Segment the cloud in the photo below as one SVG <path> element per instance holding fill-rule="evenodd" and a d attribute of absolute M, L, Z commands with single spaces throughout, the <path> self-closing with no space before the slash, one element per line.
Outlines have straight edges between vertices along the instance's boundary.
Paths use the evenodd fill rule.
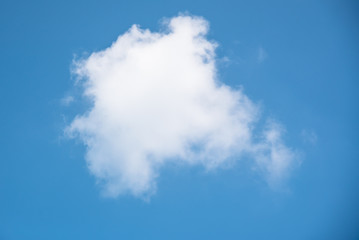
<path fill-rule="evenodd" d="M 86 113 L 78 115 L 66 129 L 67 134 L 82 141 L 87 146 L 86 159 L 89 169 L 101 185 L 105 195 L 112 197 L 127 193 L 142 197 L 148 197 L 156 192 L 156 180 L 159 176 L 160 168 L 169 163 L 176 163 L 190 166 L 200 165 L 209 170 L 228 165 L 233 161 L 248 155 L 253 159 L 270 184 L 281 181 L 287 174 L 295 159 L 293 151 L 285 146 L 281 138 L 283 131 L 274 121 L 268 123 L 259 140 L 255 141 L 254 130 L 259 117 L 259 107 L 246 96 L 241 89 L 233 89 L 218 80 L 215 52 L 217 44 L 205 38 L 209 28 L 208 22 L 200 17 L 181 15 L 164 21 L 166 29 L 161 32 L 152 32 L 134 25 L 105 50 L 93 53 L 87 58 L 74 62 L 74 73 L 81 79 L 84 89 L 83 94 L 92 101 L 92 106 Z"/>
<path fill-rule="evenodd" d="M 70 95 L 63 97 L 60 102 L 62 102 L 60 103 L 64 106 L 68 106 L 74 101 L 74 97 L 72 96 L 68 96 Z"/>
<path fill-rule="evenodd" d="M 264 61 L 268 56 L 268 55 L 264 48 L 263 47 L 259 47 L 258 49 L 257 58 L 258 63 L 260 63 Z"/>
<path fill-rule="evenodd" d="M 318 138 L 316 133 L 312 130 L 303 129 L 301 132 L 301 135 L 303 142 L 308 143 L 312 144 L 310 145 L 315 145 L 317 142 Z"/>
<path fill-rule="evenodd" d="M 261 140 L 253 144 L 253 149 L 251 152 L 257 164 L 257 166 L 260 170 L 265 176 L 270 186 L 274 188 L 281 185 L 283 180 L 288 177 L 291 169 L 296 165 L 300 163 L 298 160 L 298 153 L 285 145 L 282 139 L 285 130 L 282 125 L 273 120 L 268 120 L 265 127 L 261 137 Z"/>

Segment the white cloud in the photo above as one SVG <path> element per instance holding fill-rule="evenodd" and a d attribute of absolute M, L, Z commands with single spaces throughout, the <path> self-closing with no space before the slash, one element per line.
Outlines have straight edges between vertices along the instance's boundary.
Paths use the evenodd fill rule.
<path fill-rule="evenodd" d="M 268 120 L 265 128 L 262 134 L 262 139 L 256 143 L 253 144 L 253 149 L 251 152 L 253 156 L 257 163 L 258 167 L 265 176 L 270 186 L 275 187 L 281 185 L 284 178 L 287 178 L 294 163 L 300 163 L 295 161 L 297 158 L 297 153 L 286 146 L 282 140 L 282 136 L 285 130 L 281 125 L 273 120 Z"/>
<path fill-rule="evenodd" d="M 282 129 L 273 122 L 268 124 L 261 141 L 254 141 L 253 130 L 259 117 L 259 108 L 240 90 L 233 89 L 219 81 L 217 74 L 215 53 L 216 43 L 205 38 L 209 25 L 203 18 L 190 16 L 179 16 L 165 21 L 166 31 L 156 33 L 141 29 L 135 25 L 122 35 L 108 48 L 102 51 L 92 53 L 88 58 L 75 62 L 75 72 L 83 81 L 84 95 L 93 101 L 93 106 L 85 113 L 76 117 L 66 130 L 69 135 L 81 139 L 87 147 L 86 159 L 91 173 L 95 175 L 102 187 L 105 194 L 113 197 L 127 193 L 143 197 L 149 196 L 156 191 L 156 179 L 159 175 L 159 169 L 165 164 L 171 162 L 203 166 L 207 169 L 213 169 L 228 164 L 231 159 L 240 159 L 243 154 L 251 155 L 271 185 L 286 175 L 295 158 L 294 154 L 281 140 Z"/>

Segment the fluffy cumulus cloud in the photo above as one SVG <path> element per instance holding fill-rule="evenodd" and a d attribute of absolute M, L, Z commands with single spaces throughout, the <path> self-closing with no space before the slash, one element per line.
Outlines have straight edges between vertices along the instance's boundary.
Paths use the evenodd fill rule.
<path fill-rule="evenodd" d="M 180 15 L 164 22 L 166 29 L 161 32 L 152 32 L 135 25 L 122 35 L 109 47 L 102 51 L 92 53 L 89 57 L 75 62 L 74 72 L 82 81 L 85 95 L 93 104 L 87 112 L 77 116 L 65 130 L 70 136 L 80 139 L 87 147 L 86 160 L 91 173 L 96 177 L 106 195 L 115 197 L 126 192 L 140 197 L 152 195 L 156 190 L 156 180 L 159 176 L 161 166 L 173 162 L 189 166 L 200 165 L 209 170 L 224 166 L 244 156 L 252 158 L 256 166 L 264 175 L 270 184 L 275 184 L 285 177 L 293 164 L 296 155 L 282 141 L 282 127 L 270 120 L 260 136 L 254 136 L 254 128 L 259 116 L 258 107 L 239 89 L 233 89 L 219 81 L 217 74 L 215 53 L 216 43 L 205 38 L 209 25 L 203 18 L 184 15 Z"/>

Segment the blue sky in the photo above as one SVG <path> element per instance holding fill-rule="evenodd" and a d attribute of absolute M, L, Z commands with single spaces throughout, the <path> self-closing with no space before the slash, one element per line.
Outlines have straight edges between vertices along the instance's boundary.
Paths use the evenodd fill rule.
<path fill-rule="evenodd" d="M 359 238 L 358 139 L 358 103 L 359 51 L 358 4 L 354 1 L 136 1 L 129 2 L 113 1 L 60 1 L 56 2 L 34 1 L 0 1 L 1 62 L 0 81 L 1 106 L 0 171 L 0 239 L 355 239 Z M 111 197 L 105 197 L 106 185 L 96 184 L 100 177 L 87 167 L 89 145 L 84 147 L 83 138 L 70 139 L 63 133 L 75 117 L 91 109 L 90 103 L 81 97 L 83 88 L 75 83 L 76 77 L 71 72 L 74 58 L 87 58 L 91 53 L 105 50 L 135 23 L 154 32 L 161 32 L 163 19 L 176 17 L 180 12 L 202 17 L 211 24 L 205 39 L 217 42 L 215 62 L 219 80 L 233 89 L 240 89 L 262 111 L 254 135 L 266 126 L 266 119 L 274 119 L 285 127 L 281 140 L 286 148 L 295 154 L 296 162 L 281 187 L 272 187 L 265 176 L 254 167 L 252 159 L 258 157 L 257 153 L 243 157 L 231 164 L 207 172 L 208 164 L 166 165 L 159 169 L 155 181 L 144 181 L 156 184 L 156 191 L 147 199 L 133 193 L 134 185 L 127 185 L 129 193 L 118 191 Z M 69 104 L 63 104 L 68 95 L 75 99 Z"/>

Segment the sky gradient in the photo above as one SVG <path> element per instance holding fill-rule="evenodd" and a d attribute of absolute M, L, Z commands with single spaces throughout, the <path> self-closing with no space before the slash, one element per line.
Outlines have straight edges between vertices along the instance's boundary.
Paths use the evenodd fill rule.
<path fill-rule="evenodd" d="M 0 239 L 266 239 L 359 239 L 359 217 L 358 130 L 359 114 L 358 102 L 359 52 L 358 4 L 354 1 L 193 1 L 60 1 L 5 1 L 0 2 L 0 61 L 1 129 L 0 148 Z M 64 132 L 76 116 L 91 109 L 91 103 L 81 98 L 83 88 L 76 84 L 76 77 L 72 72 L 74 59 L 87 58 L 91 53 L 105 50 L 134 24 L 154 32 L 161 32 L 163 19 L 178 16 L 179 12 L 205 18 L 210 25 L 206 38 L 217 43 L 215 62 L 219 81 L 233 89 L 239 89 L 261 109 L 262 118 L 258 122 L 259 129 L 264 126 L 266 119 L 274 119 L 284 126 L 283 142 L 300 155 L 301 164 L 292 170 L 282 189 L 271 188 L 265 178 L 254 170 L 251 158 L 242 158 L 231 165 L 208 172 L 202 165 L 188 166 L 167 165 L 159 170 L 156 191 L 149 200 L 126 193 L 114 198 L 104 196 L 95 176 L 86 163 L 86 148 L 80 139 L 70 139 Z"/>

